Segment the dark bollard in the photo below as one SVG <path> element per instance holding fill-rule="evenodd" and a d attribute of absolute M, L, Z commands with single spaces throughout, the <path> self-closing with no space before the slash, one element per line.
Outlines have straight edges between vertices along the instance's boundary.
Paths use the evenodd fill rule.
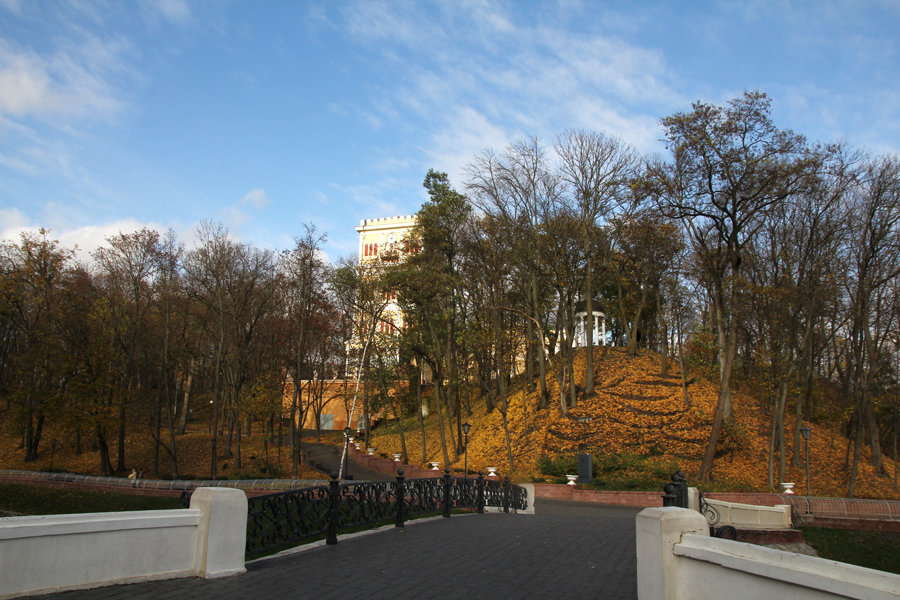
<path fill-rule="evenodd" d="M 663 506 L 672 506 L 684 508 L 689 508 L 688 501 L 688 487 L 686 478 L 683 472 L 679 470 L 672 474 L 671 479 L 671 483 L 667 483 L 664 487 L 663 502 Z"/>
<path fill-rule="evenodd" d="M 339 516 L 340 496 L 340 486 L 337 472 L 332 472 L 332 479 L 329 485 L 328 500 L 329 498 L 328 509 L 328 524 L 326 538 L 326 545 L 337 545 L 337 533 Z"/>
<path fill-rule="evenodd" d="M 676 492 L 679 496 L 678 501 L 679 502 L 678 506 L 685 508 L 689 508 L 688 501 L 688 487 L 685 474 L 680 469 L 672 476 L 676 486 Z"/>
<path fill-rule="evenodd" d="M 446 467 L 443 482 L 443 518 L 450 518 L 451 514 L 450 512 L 451 504 L 451 480 L 450 469 Z"/>
<path fill-rule="evenodd" d="M 484 513 L 485 499 L 485 480 L 483 472 L 479 471 L 477 481 L 477 490 L 476 503 L 477 513 Z"/>
<path fill-rule="evenodd" d="M 404 519 L 405 503 L 404 468 L 399 468 L 397 472 L 395 495 L 397 503 L 397 513 L 395 527 L 402 528 L 405 526 Z"/>
<path fill-rule="evenodd" d="M 592 460 L 592 455 L 584 452 L 577 454 L 577 472 L 578 474 L 577 483 L 582 484 L 588 484 L 593 481 Z"/>
<path fill-rule="evenodd" d="M 663 503 L 663 507 L 667 507 L 676 506 L 677 497 L 675 493 L 674 494 L 675 487 L 672 483 L 665 484 L 663 489 L 665 493 L 662 495 Z"/>

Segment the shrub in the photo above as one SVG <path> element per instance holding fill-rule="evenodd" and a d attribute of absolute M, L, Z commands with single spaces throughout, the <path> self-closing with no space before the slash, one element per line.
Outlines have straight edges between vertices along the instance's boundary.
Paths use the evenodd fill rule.
<path fill-rule="evenodd" d="M 573 474 L 577 473 L 577 457 L 556 457 L 552 458 L 545 456 L 538 458 L 538 469 L 542 474 L 561 478 L 564 483 L 566 481 L 565 474 Z"/>

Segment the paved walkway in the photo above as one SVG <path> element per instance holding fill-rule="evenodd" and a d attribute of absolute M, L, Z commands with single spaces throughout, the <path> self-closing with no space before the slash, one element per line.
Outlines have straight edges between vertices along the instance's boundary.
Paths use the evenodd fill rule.
<path fill-rule="evenodd" d="M 43 598 L 98 600 L 173 599 L 208 600 L 328 598 L 405 599 L 451 599 L 550 598 L 618 600 L 636 598 L 635 536 L 635 516 L 641 509 L 538 499 L 535 515 L 494 514 L 461 515 L 408 524 L 405 529 L 392 528 L 353 538 L 340 538 L 337 546 L 322 546 L 294 554 L 250 563 L 246 574 L 212 581 L 193 578 L 115 586 L 54 594 Z"/>
<path fill-rule="evenodd" d="M 332 445 L 302 442 L 301 447 L 304 454 L 304 460 L 311 466 L 328 474 L 338 471 L 342 449 Z M 377 471 L 366 468 L 350 459 L 347 466 L 347 474 L 355 480 L 366 481 L 379 481 L 392 480 L 393 478 Z"/>

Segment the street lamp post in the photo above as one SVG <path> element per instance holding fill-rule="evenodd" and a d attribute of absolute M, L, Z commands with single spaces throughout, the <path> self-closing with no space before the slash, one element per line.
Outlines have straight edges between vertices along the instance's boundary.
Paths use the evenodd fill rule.
<path fill-rule="evenodd" d="M 467 448 L 468 444 L 467 439 L 471 426 L 468 422 L 467 422 L 462 425 L 462 430 L 464 434 L 464 446 L 465 460 L 464 458 L 465 466 L 465 479 L 467 480 L 468 476 L 467 457 Z"/>
<path fill-rule="evenodd" d="M 809 464 L 809 446 L 808 442 L 811 434 L 811 428 L 805 424 L 800 430 L 800 432 L 804 440 L 806 458 L 805 462 L 806 480 L 807 511 L 808 516 L 810 513 L 810 487 Z"/>

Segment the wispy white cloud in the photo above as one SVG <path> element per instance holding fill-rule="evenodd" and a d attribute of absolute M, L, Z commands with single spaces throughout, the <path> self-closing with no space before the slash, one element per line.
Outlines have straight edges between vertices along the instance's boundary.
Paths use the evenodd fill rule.
<path fill-rule="evenodd" d="M 13 240 L 17 238 L 19 232 L 27 227 L 27 217 L 19 210 L 15 208 L 0 208 L 0 239 L 7 240 Z"/>
<path fill-rule="evenodd" d="M 133 218 L 125 218 L 101 224 L 72 227 L 49 228 L 48 238 L 58 240 L 61 247 L 76 250 L 76 258 L 83 261 L 90 261 L 91 254 L 106 243 L 107 238 L 123 233 L 129 233 L 137 231 L 143 228 L 153 229 L 162 233 L 168 229 L 157 223 L 143 223 Z M 16 209 L 0 209 L 0 240 L 17 242 L 22 232 L 38 233 L 40 226 L 30 223 L 26 216 Z M 176 233 L 183 233 L 176 228 Z"/>
<path fill-rule="evenodd" d="M 354 207 L 361 218 L 374 218 L 387 215 L 394 216 L 408 214 L 410 199 L 406 192 L 410 187 L 410 181 L 391 177 L 385 177 L 376 181 L 357 185 L 334 184 L 333 188 L 348 200 Z"/>
<path fill-rule="evenodd" d="M 257 209 L 262 209 L 269 205 L 271 201 L 266 194 L 265 190 L 261 188 L 254 188 L 247 192 L 242 198 L 240 202 L 243 206 L 249 204 L 253 206 Z"/>
<path fill-rule="evenodd" d="M 190 20 L 192 15 L 189 5 L 183 0 L 152 0 L 151 4 L 167 19 L 176 23 L 183 24 Z"/>
<path fill-rule="evenodd" d="M 427 145 L 420 148 L 428 159 L 441 163 L 434 166 L 458 177 L 475 153 L 487 147 L 500 148 L 514 138 L 532 134 L 548 139 L 568 127 L 583 127 L 612 133 L 643 150 L 657 149 L 659 106 L 671 107 L 688 104 L 677 90 L 665 57 L 660 51 L 639 46 L 596 32 L 574 32 L 565 18 L 534 19 L 527 23 L 517 20 L 515 7 L 475 0 L 422 8 L 416 4 L 378 3 L 366 2 L 345 7 L 343 24 L 354 42 L 367 45 L 393 71 L 404 74 L 375 102 L 358 112 L 375 110 L 388 123 L 402 125 L 414 115 L 415 125 L 426 132 Z"/>
<path fill-rule="evenodd" d="M 230 206 L 222 209 L 219 213 L 219 217 L 224 224 L 236 235 L 240 237 L 239 232 L 243 226 L 250 222 L 251 218 L 249 214 L 242 210 L 237 206 Z"/>
<path fill-rule="evenodd" d="M 578 96 L 571 99 L 568 103 L 569 110 L 573 116 L 573 122 L 578 123 L 578 127 L 583 127 L 590 130 L 601 131 L 621 138 L 642 152 L 658 151 L 662 149 L 659 141 L 661 134 L 657 119 L 645 114 L 628 114 L 623 111 L 616 110 L 601 98 Z"/>
<path fill-rule="evenodd" d="M 442 128 L 436 131 L 430 139 L 428 147 L 423 149 L 437 170 L 447 172 L 453 185 L 458 188 L 462 188 L 462 181 L 466 167 L 478 153 L 488 148 L 499 149 L 503 148 L 511 138 L 517 137 L 515 132 L 510 132 L 493 123 L 483 114 L 470 107 L 460 107 L 448 120 L 455 126 Z"/>
<path fill-rule="evenodd" d="M 251 226 L 256 223 L 256 214 L 272 202 L 263 188 L 254 188 L 245 193 L 237 202 L 220 210 L 218 216 L 237 240 L 243 238 Z M 252 208 L 253 212 L 247 211 L 248 207 Z"/>
<path fill-rule="evenodd" d="M 0 7 L 1 7 L 15 14 L 21 14 L 21 2 L 18 0 L 0 0 Z"/>
<path fill-rule="evenodd" d="M 33 161 L 23 159 L 21 155 L 5 154 L 0 151 L 0 165 L 28 176 L 35 176 L 39 175 L 41 170 L 38 167 Z"/>
<path fill-rule="evenodd" d="M 112 79 L 128 68 L 122 62 L 123 42 L 105 42 L 93 37 L 88 36 L 78 41 L 69 42 L 71 47 L 64 47 L 43 55 L 21 47 L 0 38 L 0 115 L 14 118 L 33 117 L 44 119 L 77 117 L 81 118 L 102 119 L 113 117 L 124 108 L 123 92 L 117 88 Z"/>
<path fill-rule="evenodd" d="M 343 11 L 343 16 L 348 34 L 359 39 L 370 40 L 390 40 L 396 43 L 409 46 L 418 46 L 429 38 L 432 28 L 422 29 L 421 24 L 407 19 L 404 5 L 375 1 L 365 1 L 346 6 Z"/>

